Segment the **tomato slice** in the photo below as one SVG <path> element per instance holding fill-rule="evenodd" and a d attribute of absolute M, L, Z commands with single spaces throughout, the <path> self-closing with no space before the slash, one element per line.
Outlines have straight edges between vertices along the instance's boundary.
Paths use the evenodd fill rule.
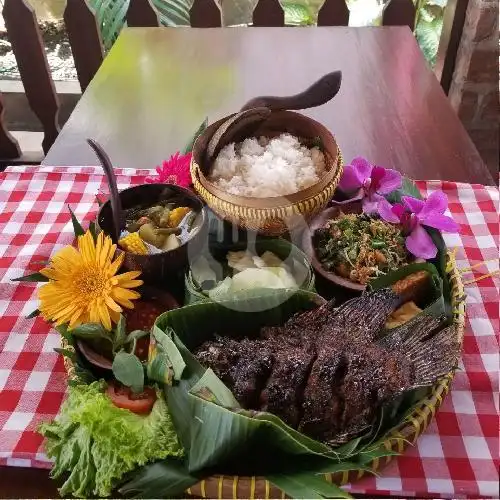
<path fill-rule="evenodd" d="M 115 382 L 108 384 L 107 393 L 114 405 L 120 408 L 127 409 L 137 414 L 146 414 L 150 412 L 157 398 L 155 390 L 150 387 L 145 387 L 143 392 L 139 393 L 133 393 L 130 388 L 129 388 Z"/>

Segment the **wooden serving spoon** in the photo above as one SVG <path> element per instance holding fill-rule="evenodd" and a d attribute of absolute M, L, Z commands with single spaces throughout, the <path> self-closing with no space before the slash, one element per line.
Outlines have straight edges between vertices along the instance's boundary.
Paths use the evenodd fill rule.
<path fill-rule="evenodd" d="M 224 146 L 242 129 L 257 128 L 262 122 L 266 120 L 271 112 L 287 110 L 301 110 L 319 106 L 331 100 L 340 90 L 342 75 L 341 71 L 335 71 L 325 75 L 302 92 L 291 96 L 282 97 L 276 96 L 261 96 L 248 101 L 239 112 L 223 122 L 214 133 L 208 143 L 205 155 L 205 164 L 210 165 Z"/>
<path fill-rule="evenodd" d="M 105 172 L 110 191 L 110 198 L 113 221 L 115 243 L 117 243 L 120 237 L 121 231 L 125 225 L 125 217 L 120 198 L 117 186 L 116 176 L 115 176 L 113 167 L 108 155 L 107 155 L 102 146 L 92 139 L 87 139 L 87 142 L 96 154 Z"/>
<path fill-rule="evenodd" d="M 261 96 L 250 100 L 242 107 L 240 111 L 261 107 L 266 107 L 272 111 L 291 110 L 301 110 L 319 106 L 331 100 L 340 90 L 342 75 L 342 71 L 335 71 L 325 75 L 302 92 L 294 95 L 285 97 L 271 96 Z"/>

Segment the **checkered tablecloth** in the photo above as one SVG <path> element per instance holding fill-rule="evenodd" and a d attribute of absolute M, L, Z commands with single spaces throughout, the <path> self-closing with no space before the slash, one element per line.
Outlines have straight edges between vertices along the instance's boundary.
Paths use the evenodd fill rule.
<path fill-rule="evenodd" d="M 94 218 L 97 210 L 95 197 L 98 192 L 108 193 L 101 168 L 90 167 L 14 167 L 0 174 L 0 465 L 50 467 L 49 462 L 43 452 L 42 439 L 35 431 L 39 423 L 55 417 L 65 396 L 66 378 L 61 357 L 52 350 L 59 345 L 59 336 L 40 319 L 25 319 L 37 306 L 36 285 L 10 282 L 14 278 L 40 269 L 39 261 L 45 260 L 63 246 L 73 242 L 68 203 L 84 225 Z M 413 447 L 381 471 L 380 477 L 369 477 L 352 485 L 351 490 L 356 493 L 403 496 L 498 497 L 499 434 L 498 397 L 499 346 L 498 342 L 499 320 L 498 284 L 492 277 L 467 285 L 467 320 L 461 368 L 456 375 L 450 392 L 429 428 Z M 461 234 L 444 235 L 449 247 L 457 247 L 458 268 L 467 268 L 483 261 L 494 260 L 464 275 L 464 282 L 498 269 L 498 189 L 491 187 L 435 181 L 417 183 L 424 194 L 440 188 L 448 195 L 450 211 L 461 227 Z M 149 171 L 117 170 L 119 190 L 142 182 Z"/>

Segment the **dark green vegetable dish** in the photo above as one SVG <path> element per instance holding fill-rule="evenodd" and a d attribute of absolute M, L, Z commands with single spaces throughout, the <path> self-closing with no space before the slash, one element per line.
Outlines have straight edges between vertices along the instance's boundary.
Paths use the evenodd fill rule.
<path fill-rule="evenodd" d="M 400 226 L 387 223 L 376 216 L 364 214 L 342 214 L 337 218 L 330 220 L 323 228 L 316 230 L 313 239 L 313 243 L 318 259 L 327 271 L 333 272 L 345 278 L 363 285 L 378 277 L 401 267 L 409 262 L 410 256 L 405 247 L 404 239 Z"/>

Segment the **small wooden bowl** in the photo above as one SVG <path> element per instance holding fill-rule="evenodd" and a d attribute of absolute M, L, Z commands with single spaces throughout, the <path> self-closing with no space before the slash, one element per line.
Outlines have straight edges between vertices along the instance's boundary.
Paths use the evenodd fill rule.
<path fill-rule="evenodd" d="M 352 202 L 354 203 L 329 208 L 325 210 L 312 220 L 308 229 L 304 231 L 303 235 L 302 244 L 303 249 L 306 254 L 311 259 L 311 263 L 316 272 L 328 281 L 336 285 L 350 290 L 356 292 L 361 292 L 366 289 L 366 285 L 361 284 L 342 277 L 333 272 L 327 271 L 317 257 L 315 248 L 313 242 L 313 237 L 316 230 L 323 227 L 327 221 L 336 218 L 341 212 L 346 213 L 361 213 L 361 203 Z"/>
<path fill-rule="evenodd" d="M 138 290 L 141 294 L 141 298 L 140 301 L 155 302 L 163 309 L 163 312 L 178 308 L 179 304 L 171 294 L 165 291 L 153 287 L 143 286 Z M 87 342 L 81 339 L 77 339 L 76 342 L 78 349 L 84 358 L 92 365 L 103 370 L 110 371 L 112 368 L 112 361 L 109 357 L 111 352 L 107 353 L 97 352 L 93 346 Z M 128 310 L 124 312 L 126 314 Z"/>
<path fill-rule="evenodd" d="M 212 166 L 205 163 L 205 154 L 210 140 L 222 123 L 234 115 L 226 117 L 211 125 L 199 136 L 194 145 L 191 163 L 191 174 L 195 190 L 210 208 L 221 218 L 249 230 L 256 231 L 267 236 L 278 236 L 301 227 L 316 214 L 323 210 L 333 195 L 342 173 L 343 159 L 334 137 L 323 125 L 308 117 L 291 111 L 273 111 L 257 128 L 252 124 L 247 129 L 239 130 L 237 134 L 225 139 L 225 143 L 241 141 L 248 137 L 256 137 L 265 136 L 271 138 L 286 132 L 307 141 L 313 141 L 319 138 L 321 149 L 325 156 L 326 172 L 317 183 L 301 191 L 287 195 L 264 198 L 237 196 L 221 190 L 207 179 Z"/>
<path fill-rule="evenodd" d="M 197 246 L 202 246 L 207 228 L 207 214 L 202 202 L 192 191 L 173 184 L 144 184 L 123 190 L 119 194 L 124 210 L 143 204 L 153 205 L 163 200 L 173 197 L 180 198 L 182 204 L 195 210 L 198 214 L 196 223 L 197 227 L 193 229 L 189 240 L 174 250 L 151 255 L 140 255 L 126 252 L 118 247 L 117 252 L 124 252 L 125 256 L 123 267 L 127 270 L 141 270 L 141 279 L 150 284 L 161 283 L 168 277 L 184 269 L 188 262 L 188 246 L 190 253 L 196 254 Z M 98 227 L 106 234 L 114 237 L 114 228 L 110 201 L 108 200 L 100 209 L 97 220 Z"/>

